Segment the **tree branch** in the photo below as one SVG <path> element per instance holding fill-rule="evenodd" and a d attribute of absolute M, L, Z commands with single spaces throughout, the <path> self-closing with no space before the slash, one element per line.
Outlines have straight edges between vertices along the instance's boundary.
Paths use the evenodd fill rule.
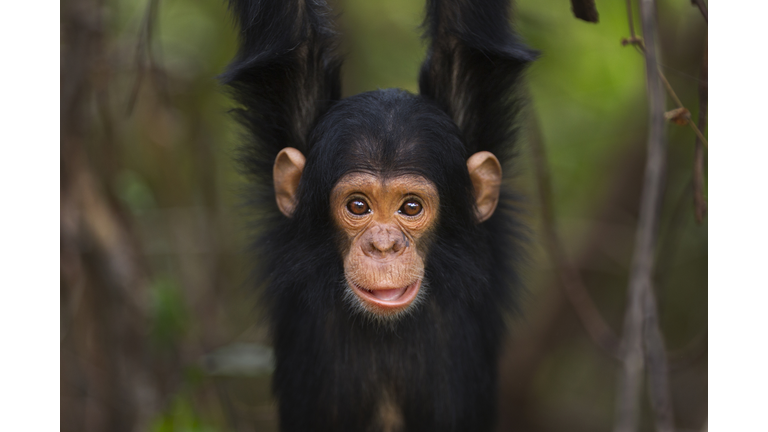
<path fill-rule="evenodd" d="M 708 143 L 700 129 L 696 124 L 690 121 L 690 111 L 686 109 L 659 66 L 657 72 L 668 93 L 675 103 L 678 108 L 668 113 L 668 119 L 682 126 L 689 125 L 698 138 L 707 147 Z M 629 16 L 630 31 L 631 35 L 630 38 L 624 38 L 621 42 L 623 46 L 632 45 L 636 47 L 639 51 L 645 55 L 645 45 L 642 39 L 635 36 L 632 22 L 631 11 L 631 0 L 627 0 L 627 9 Z"/>
<path fill-rule="evenodd" d="M 699 128 L 694 123 L 690 121 L 690 114 L 688 110 L 684 106 L 682 102 L 677 95 L 669 82 L 659 67 L 658 72 L 659 76 L 667 91 L 672 98 L 675 103 L 678 107 L 678 109 L 685 110 L 687 114 L 687 116 L 684 121 L 681 125 L 689 125 L 692 129 L 696 135 L 699 140 L 706 146 L 708 146 L 707 140 L 703 135 Z"/>
<path fill-rule="evenodd" d="M 655 314 L 655 305 L 645 298 L 651 294 L 651 283 L 654 267 L 654 257 L 666 161 L 666 148 L 664 111 L 665 105 L 664 91 L 658 72 L 658 64 L 656 52 L 655 0 L 641 0 L 640 5 L 642 30 L 648 49 L 645 48 L 647 88 L 649 103 L 649 130 L 647 146 L 647 155 L 640 211 L 629 281 L 629 292 L 624 331 L 623 352 L 624 368 L 619 380 L 616 421 L 614 427 L 614 432 L 635 432 L 638 426 L 641 380 L 644 368 L 644 352 L 643 342 L 647 319 Z"/>
<path fill-rule="evenodd" d="M 674 432 L 674 420 L 669 381 L 669 368 L 662 334 L 659 327 L 655 296 L 651 286 L 644 293 L 644 339 L 646 350 L 646 363 L 648 367 L 648 381 L 651 404 L 655 414 L 656 432 Z"/>

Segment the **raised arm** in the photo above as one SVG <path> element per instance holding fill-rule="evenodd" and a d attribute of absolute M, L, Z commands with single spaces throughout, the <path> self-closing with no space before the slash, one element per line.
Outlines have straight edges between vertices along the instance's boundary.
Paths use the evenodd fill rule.
<path fill-rule="evenodd" d="M 516 108 L 514 91 L 526 64 L 535 59 L 537 53 L 523 45 L 512 31 L 509 22 L 509 0 L 427 0 L 427 13 L 425 21 L 425 37 L 432 40 L 419 77 L 420 94 L 437 102 L 454 120 L 462 132 L 470 154 L 484 150 L 493 152 L 503 162 L 509 154 Z"/>
<path fill-rule="evenodd" d="M 239 27 L 239 51 L 221 78 L 222 82 L 230 87 L 234 97 L 241 107 L 235 111 L 238 118 L 251 134 L 251 140 L 241 150 L 247 170 L 266 186 L 265 190 L 272 188 L 272 165 L 278 152 L 285 147 L 294 147 L 307 154 L 307 138 L 316 121 L 340 96 L 340 83 L 339 72 L 341 61 L 334 53 L 335 35 L 329 18 L 330 12 L 324 1 L 284 0 L 230 0 L 229 4 Z"/>

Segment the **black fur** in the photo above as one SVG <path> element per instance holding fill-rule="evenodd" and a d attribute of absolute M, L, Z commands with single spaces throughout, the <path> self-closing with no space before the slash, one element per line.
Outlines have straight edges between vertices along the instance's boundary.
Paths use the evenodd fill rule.
<path fill-rule="evenodd" d="M 242 106 L 237 115 L 252 136 L 243 148 L 244 166 L 253 178 L 261 233 L 255 247 L 263 264 L 264 301 L 269 311 L 276 361 L 273 388 L 279 404 L 282 431 L 359 431 L 383 429 L 382 406 L 393 407 L 406 431 L 481 431 L 493 429 L 496 403 L 496 368 L 505 315 L 514 304 L 517 281 L 514 264 L 520 257 L 517 227 L 505 190 L 500 206 L 489 220 L 479 225 L 474 218 L 472 187 L 465 163 L 475 151 L 489 150 L 505 163 L 513 153 L 514 86 L 532 52 L 517 42 L 508 25 L 507 1 L 428 1 L 425 26 L 432 43 L 420 77 L 421 96 L 394 89 L 370 92 L 339 100 L 339 61 L 333 54 L 334 43 L 324 2 L 284 1 L 230 1 L 242 30 L 240 52 L 223 77 Z M 426 296 L 414 313 L 384 325 L 344 303 L 343 266 L 329 205 L 330 191 L 343 174 L 357 170 L 373 171 L 385 176 L 412 172 L 428 178 L 437 186 L 440 202 L 439 217 L 426 260 Z M 272 185 L 272 164 L 280 149 L 291 146 L 308 156 L 293 217 L 288 219 L 277 212 Z"/>

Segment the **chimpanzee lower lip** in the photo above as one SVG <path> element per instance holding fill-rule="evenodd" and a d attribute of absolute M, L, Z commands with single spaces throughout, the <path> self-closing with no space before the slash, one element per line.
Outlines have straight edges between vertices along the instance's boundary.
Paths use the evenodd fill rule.
<path fill-rule="evenodd" d="M 399 309 L 409 305 L 415 298 L 422 283 L 418 280 L 409 285 L 398 289 L 369 289 L 361 287 L 357 284 L 351 283 L 354 288 L 354 290 L 363 301 L 377 308 L 388 309 Z"/>

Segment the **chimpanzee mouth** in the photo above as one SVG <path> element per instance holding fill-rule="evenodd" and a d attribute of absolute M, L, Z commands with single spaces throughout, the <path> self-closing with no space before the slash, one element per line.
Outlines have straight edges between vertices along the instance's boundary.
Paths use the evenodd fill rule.
<path fill-rule="evenodd" d="M 387 310 L 396 309 L 400 309 L 409 305 L 415 299 L 422 282 L 418 280 L 405 287 L 392 289 L 370 289 L 364 288 L 357 284 L 351 283 L 354 288 L 354 290 L 363 301 L 377 308 L 381 308 Z"/>

